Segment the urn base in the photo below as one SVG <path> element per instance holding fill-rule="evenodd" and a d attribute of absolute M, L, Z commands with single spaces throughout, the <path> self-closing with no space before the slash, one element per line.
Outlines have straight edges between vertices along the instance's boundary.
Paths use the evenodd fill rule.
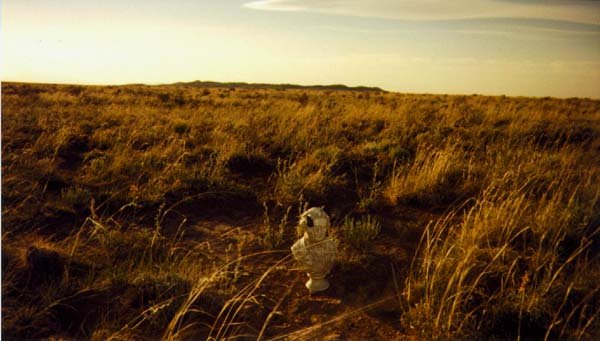
<path fill-rule="evenodd" d="M 308 290 L 309 288 L 309 290 L 311 294 L 317 292 L 323 291 L 329 288 L 330 284 L 326 278 L 311 278 L 309 275 L 309 280 L 307 281 L 305 285 Z"/>

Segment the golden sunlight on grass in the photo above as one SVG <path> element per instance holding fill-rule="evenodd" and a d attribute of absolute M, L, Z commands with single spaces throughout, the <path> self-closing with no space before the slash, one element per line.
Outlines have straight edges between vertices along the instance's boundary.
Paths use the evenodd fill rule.
<path fill-rule="evenodd" d="M 10 338 L 71 338 L 101 340 L 174 339 L 312 339 L 559 338 L 590 339 L 600 334 L 600 200 L 600 101 L 584 99 L 522 98 L 473 96 L 408 95 L 371 89 L 240 88 L 185 84 L 165 86 L 83 86 L 6 83 L 2 84 L 2 262 L 3 336 Z M 339 247 L 339 256 L 330 276 L 331 287 L 321 294 L 309 295 L 304 285 L 305 275 L 291 256 L 298 216 L 308 206 L 326 206 Z"/>

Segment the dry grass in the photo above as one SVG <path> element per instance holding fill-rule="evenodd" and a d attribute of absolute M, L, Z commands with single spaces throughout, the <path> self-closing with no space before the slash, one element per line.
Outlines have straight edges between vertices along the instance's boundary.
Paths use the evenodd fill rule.
<path fill-rule="evenodd" d="M 4 83 L 2 89 L 3 336 L 19 338 L 141 339 L 161 336 L 168 339 L 289 338 L 323 337 L 334 328 L 337 336 L 346 339 L 408 337 L 591 338 L 600 333 L 598 281 L 600 277 L 600 102 L 586 99 L 518 98 L 471 96 L 445 96 L 321 90 L 273 90 L 141 85 L 106 87 Z M 328 295 L 322 300 L 305 298 L 302 277 L 289 255 L 296 216 L 306 205 L 327 207 L 342 249 Z M 372 312 L 385 309 L 384 318 Z"/>
<path fill-rule="evenodd" d="M 598 255 L 593 246 L 597 242 L 600 231 L 598 210 L 600 191 L 598 169 L 585 170 L 580 183 L 573 182 L 572 173 L 558 170 L 563 176 L 541 189 L 531 185 L 532 178 L 514 182 L 514 174 L 509 173 L 485 190 L 466 211 L 461 209 L 451 212 L 426 228 L 416 260 L 404 291 L 407 303 L 412 307 L 406 313 L 404 322 L 429 337 L 481 336 L 482 332 L 510 338 L 528 337 L 561 338 L 568 335 L 586 339 L 593 336 L 588 328 L 597 324 L 599 292 L 597 287 L 590 285 L 590 275 L 597 279 Z M 532 197 L 531 193 L 544 193 L 537 197 Z"/>

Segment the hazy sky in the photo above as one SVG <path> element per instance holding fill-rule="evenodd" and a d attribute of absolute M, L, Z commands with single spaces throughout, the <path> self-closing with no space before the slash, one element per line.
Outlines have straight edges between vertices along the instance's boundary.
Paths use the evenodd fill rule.
<path fill-rule="evenodd" d="M 315 84 L 334 84 L 378 86 L 393 91 L 428 93 L 473 93 L 568 97 L 572 96 L 600 98 L 600 1 L 508 0 L 219 0 L 3 0 L 2 4 L 1 63 L 2 80 L 19 81 L 96 84 L 155 83 L 198 80 Z"/>

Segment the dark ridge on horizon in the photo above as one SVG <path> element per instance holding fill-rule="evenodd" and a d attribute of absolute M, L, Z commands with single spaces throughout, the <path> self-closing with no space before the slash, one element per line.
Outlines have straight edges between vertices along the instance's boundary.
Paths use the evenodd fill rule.
<path fill-rule="evenodd" d="M 297 90 L 327 90 L 350 91 L 366 92 L 370 91 L 377 92 L 389 92 L 378 87 L 357 86 L 353 87 L 341 84 L 321 85 L 306 85 L 290 84 L 286 83 L 282 84 L 258 83 L 234 82 L 226 82 L 204 81 L 196 80 L 198 81 L 184 82 L 178 82 L 164 85 L 190 86 L 195 87 L 218 88 L 231 88 L 254 89 Z"/>
<path fill-rule="evenodd" d="M 388 93 L 389 91 L 377 87 L 357 86 L 349 86 L 342 84 L 318 85 L 302 85 L 285 83 L 281 84 L 261 83 L 231 82 L 201 81 L 199 80 L 187 82 L 180 82 L 160 84 L 133 83 L 121 84 L 88 84 L 66 83 L 29 82 L 25 81 L 9 81 L 1 81 L 1 83 L 10 84 L 26 84 L 49 85 L 61 85 L 84 86 L 171 86 L 182 86 L 193 87 L 216 88 L 229 88 L 252 89 L 296 90 L 326 90 L 345 91 L 368 92 L 381 92 Z"/>
<path fill-rule="evenodd" d="M 10 80 L 0 80 L 0 85 L 19 84 L 24 84 L 42 86 L 66 86 L 89 87 L 127 87 L 131 86 L 146 87 L 174 87 L 178 86 L 183 87 L 214 88 L 233 88 L 255 90 L 259 89 L 274 90 L 306 90 L 372 92 L 392 93 L 408 95 L 418 95 L 457 96 L 472 96 L 493 97 L 535 99 L 582 100 L 600 101 L 600 97 L 568 97 L 521 95 L 509 95 L 501 93 L 463 93 L 421 92 L 391 91 L 377 87 L 357 86 L 352 87 L 342 84 L 318 85 L 303 85 L 284 83 L 280 84 L 264 83 L 231 82 L 199 81 L 181 82 L 157 84 L 137 83 L 115 84 L 90 84 L 74 83 L 18 81 Z"/>

